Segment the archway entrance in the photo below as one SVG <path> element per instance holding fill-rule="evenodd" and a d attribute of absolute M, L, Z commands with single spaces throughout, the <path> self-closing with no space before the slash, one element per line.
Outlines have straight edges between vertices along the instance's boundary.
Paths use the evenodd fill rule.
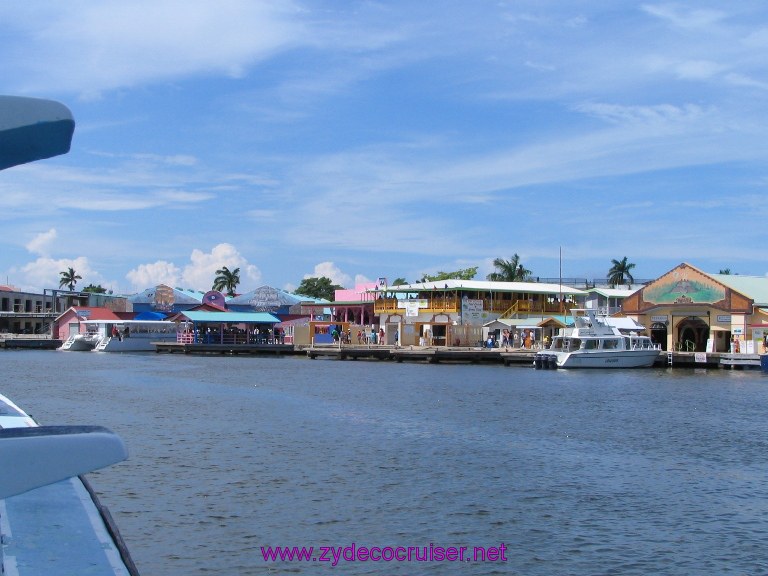
<path fill-rule="evenodd" d="M 668 332 L 666 323 L 658 322 L 651 325 L 651 336 L 653 343 L 661 345 L 662 350 L 667 350 L 667 338 Z"/>
<path fill-rule="evenodd" d="M 681 351 L 706 351 L 706 343 L 709 336 L 709 325 L 699 317 L 687 317 L 678 324 L 678 343 Z"/>

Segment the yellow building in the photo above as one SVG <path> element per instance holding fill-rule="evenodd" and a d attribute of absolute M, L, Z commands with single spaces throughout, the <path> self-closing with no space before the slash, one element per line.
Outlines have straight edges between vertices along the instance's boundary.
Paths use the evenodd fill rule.
<path fill-rule="evenodd" d="M 768 277 L 761 277 L 724 274 L 708 274 L 684 262 L 626 298 L 622 304 L 623 313 L 649 328 L 652 338 L 666 350 L 690 351 L 762 353 L 764 349 L 764 338 L 768 331 Z"/>
<path fill-rule="evenodd" d="M 553 330 L 552 323 L 562 326 L 566 324 L 565 315 L 587 296 L 585 291 L 567 285 L 532 282 L 499 282 L 450 279 L 374 289 L 374 312 L 386 334 L 397 334 L 396 338 L 388 341 L 398 342 L 402 345 L 455 346 L 473 345 L 484 339 L 484 326 L 495 320 L 508 319 L 508 328 L 516 325 Z"/>

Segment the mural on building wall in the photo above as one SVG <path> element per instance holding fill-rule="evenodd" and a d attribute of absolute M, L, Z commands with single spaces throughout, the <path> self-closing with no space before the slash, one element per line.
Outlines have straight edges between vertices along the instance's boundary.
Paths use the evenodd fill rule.
<path fill-rule="evenodd" d="M 264 286 L 253 291 L 252 296 L 249 303 L 254 311 L 269 311 L 280 307 L 283 303 L 280 297 L 280 293 L 275 289 L 268 286 Z"/>
<path fill-rule="evenodd" d="M 206 293 L 203 297 L 202 302 L 211 306 L 224 310 L 226 307 L 225 302 L 225 298 L 221 292 L 213 290 Z"/>
<path fill-rule="evenodd" d="M 154 310 L 167 312 L 172 310 L 175 301 L 173 289 L 165 285 L 158 285 L 155 290 L 152 306 Z"/>
<path fill-rule="evenodd" d="M 707 276 L 689 267 L 679 267 L 657 281 L 643 291 L 643 299 L 647 302 L 657 304 L 689 304 L 693 303 L 712 304 L 722 301 L 726 296 L 726 289 Z"/>

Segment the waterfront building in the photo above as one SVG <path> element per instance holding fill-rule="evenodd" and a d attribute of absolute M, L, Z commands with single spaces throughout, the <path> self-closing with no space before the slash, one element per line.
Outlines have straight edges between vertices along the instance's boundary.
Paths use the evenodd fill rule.
<path fill-rule="evenodd" d="M 758 353 L 764 350 L 765 337 L 768 332 L 768 277 L 761 277 L 726 274 L 708 274 L 689 264 L 683 263 L 626 297 L 622 304 L 623 313 L 649 328 L 652 338 L 666 350 L 701 352 L 735 352 Z"/>
<path fill-rule="evenodd" d="M 42 293 L 23 291 L 11 286 L 3 285 L 0 289 L 0 334 L 29 334 L 51 336 L 54 322 L 59 315 L 72 306 L 95 306 L 108 308 L 115 311 L 125 311 L 130 308 L 126 298 L 103 293 L 85 292 L 74 292 L 52 289 L 45 289 Z"/>
<path fill-rule="evenodd" d="M 378 324 L 378 319 L 375 314 L 374 307 L 378 287 L 385 285 L 375 282 L 357 283 L 354 289 L 340 289 L 335 291 L 334 301 L 332 305 L 332 320 L 356 326 L 362 326 Z"/>
<path fill-rule="evenodd" d="M 133 316 L 133 313 L 117 313 L 109 308 L 97 306 L 74 306 L 69 308 L 55 319 L 52 330 L 53 338 L 65 341 L 75 334 L 86 334 L 86 330 L 81 326 L 81 322 L 89 320 L 94 320 L 111 321 L 117 324 L 123 320 Z"/>
<path fill-rule="evenodd" d="M 372 290 L 375 297 L 374 312 L 387 334 L 397 334 L 400 345 L 469 346 L 484 340 L 484 325 L 499 319 L 510 319 L 509 325 L 548 327 L 553 330 L 567 323 L 566 316 L 570 310 L 583 304 L 586 294 L 584 290 L 558 283 L 526 282 L 498 282 L 450 279 L 391 287 L 379 286 Z"/>
<path fill-rule="evenodd" d="M 177 341 L 188 344 L 224 344 L 228 345 L 249 344 L 270 344 L 285 343 L 281 332 L 276 332 L 275 327 L 281 321 L 275 316 L 266 312 L 236 312 L 220 310 L 215 311 L 193 310 L 178 313 L 170 319 L 178 324 Z"/>
<path fill-rule="evenodd" d="M 0 333 L 9 334 L 41 334 L 50 332 L 50 325 L 57 314 L 57 309 L 63 309 L 64 298 L 56 298 L 53 292 L 47 291 L 43 294 L 22 291 L 14 287 L 3 285 L 0 289 Z"/>
<path fill-rule="evenodd" d="M 586 290 L 587 294 L 584 301 L 584 308 L 597 311 L 598 314 L 607 315 L 612 315 L 622 313 L 622 303 L 626 298 L 638 290 L 642 286 L 636 285 L 635 289 L 629 286 L 605 287 L 594 287 Z"/>

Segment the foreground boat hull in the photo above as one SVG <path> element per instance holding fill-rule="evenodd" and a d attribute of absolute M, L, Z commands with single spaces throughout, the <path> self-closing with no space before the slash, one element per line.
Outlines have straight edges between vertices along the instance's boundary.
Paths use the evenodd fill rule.
<path fill-rule="evenodd" d="M 97 352 L 131 352 L 156 351 L 155 342 L 176 342 L 175 334 L 173 337 L 134 337 L 124 338 L 121 340 L 115 337 L 110 337 L 97 344 L 93 350 Z"/>
<path fill-rule="evenodd" d="M 106 428 L 91 426 L 63 426 L 41 427 L 8 398 L 0 395 L 0 460 L 4 465 L 0 473 L 0 572 L 4 574 L 69 574 L 103 576 L 134 576 L 138 573 L 111 517 L 80 474 L 124 460 L 128 456 L 123 442 Z"/>

